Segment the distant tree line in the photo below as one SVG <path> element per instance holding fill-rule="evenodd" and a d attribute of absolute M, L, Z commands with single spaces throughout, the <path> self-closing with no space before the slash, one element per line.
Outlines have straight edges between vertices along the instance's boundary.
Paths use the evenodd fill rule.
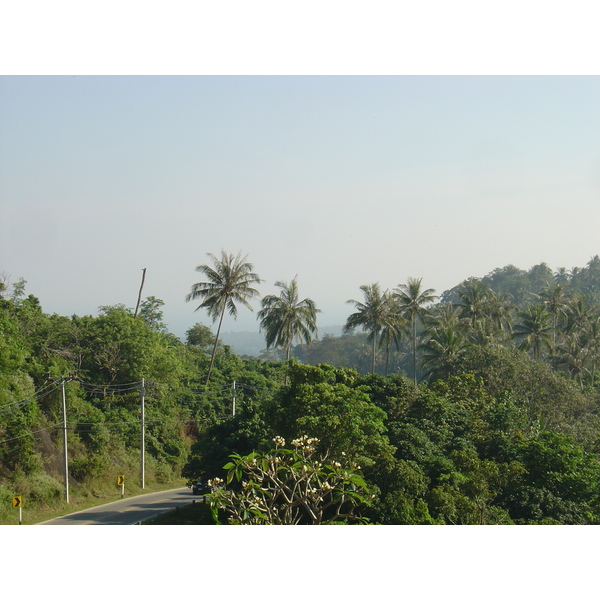
<path fill-rule="evenodd" d="M 416 380 L 432 381 L 446 375 L 470 347 L 518 348 L 537 360 L 542 361 L 581 385 L 595 386 L 600 353 L 600 257 L 594 256 L 585 268 L 559 269 L 554 272 L 543 262 L 526 272 L 511 265 L 494 271 L 483 278 L 471 278 L 443 293 L 436 303 L 433 289 L 423 289 L 421 279 L 413 279 L 391 291 L 382 291 L 377 283 L 360 287 L 365 297 L 362 302 L 352 300 L 358 310 L 349 316 L 345 328 L 347 334 L 360 327 L 368 336 L 343 336 L 315 341 L 309 346 L 294 348 L 293 355 L 309 365 L 324 362 L 355 367 L 361 372 L 404 373 Z M 368 364 L 366 343 L 371 344 Z"/>

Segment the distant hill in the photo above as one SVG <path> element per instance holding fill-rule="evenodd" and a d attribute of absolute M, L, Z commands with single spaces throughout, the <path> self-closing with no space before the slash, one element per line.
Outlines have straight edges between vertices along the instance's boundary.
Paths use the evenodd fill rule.
<path fill-rule="evenodd" d="M 246 355 L 251 356 L 259 356 L 261 352 L 266 349 L 266 346 L 264 334 L 257 332 L 229 332 L 221 334 L 221 339 L 223 343 L 229 345 L 234 353 L 242 356 Z M 342 332 L 342 325 L 337 326 L 319 327 L 319 337 L 320 339 L 327 335 L 340 336 Z"/>
<path fill-rule="evenodd" d="M 266 347 L 264 335 L 257 332 L 225 332 L 227 333 L 222 333 L 220 338 L 223 343 L 230 346 L 234 353 L 241 356 L 245 355 L 254 356 L 258 356 L 262 350 Z"/>

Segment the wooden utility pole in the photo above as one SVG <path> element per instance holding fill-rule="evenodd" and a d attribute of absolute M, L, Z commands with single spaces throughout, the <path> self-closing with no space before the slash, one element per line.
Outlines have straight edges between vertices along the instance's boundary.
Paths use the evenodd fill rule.
<path fill-rule="evenodd" d="M 141 436 L 140 449 L 140 468 L 141 488 L 144 489 L 145 487 L 145 381 L 142 377 L 141 384 L 141 409 L 140 432 Z"/>
<path fill-rule="evenodd" d="M 143 288 L 145 279 L 146 272 L 146 268 L 143 268 L 143 272 L 141 285 L 140 288 L 136 307 L 134 315 L 134 317 L 137 317 L 141 301 L 142 293 Z"/>

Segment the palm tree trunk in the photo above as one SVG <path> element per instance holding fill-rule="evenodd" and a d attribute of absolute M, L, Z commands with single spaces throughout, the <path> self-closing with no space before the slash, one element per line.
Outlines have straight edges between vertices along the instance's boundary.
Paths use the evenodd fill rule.
<path fill-rule="evenodd" d="M 416 314 L 413 314 L 413 376 L 414 384 L 416 387 L 417 383 L 416 359 Z"/>
<path fill-rule="evenodd" d="M 220 317 L 219 324 L 216 336 L 212 354 L 210 363 L 205 384 L 205 389 L 208 385 L 209 379 L 211 374 L 218 344 L 221 327 L 223 320 L 226 307 L 225 302 Z"/>
<path fill-rule="evenodd" d="M 385 373 L 386 377 L 388 376 L 389 362 L 389 343 L 387 343 L 386 346 L 386 362 Z"/>
<path fill-rule="evenodd" d="M 374 374 L 375 370 L 375 366 L 376 346 L 376 332 L 374 331 L 373 337 L 373 341 L 372 360 L 372 374 Z"/>
<path fill-rule="evenodd" d="M 286 354 L 286 370 L 284 378 L 284 386 L 287 386 L 289 367 L 289 363 L 291 352 L 291 341 L 287 343 Z"/>

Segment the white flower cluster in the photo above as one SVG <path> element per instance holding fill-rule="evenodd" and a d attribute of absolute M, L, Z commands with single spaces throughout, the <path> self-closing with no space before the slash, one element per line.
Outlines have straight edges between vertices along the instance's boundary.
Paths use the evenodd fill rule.
<path fill-rule="evenodd" d="M 292 441 L 292 445 L 298 448 L 307 447 L 307 448 L 312 447 L 320 441 L 316 438 L 310 438 L 306 435 L 304 435 L 299 438 Z"/>
<path fill-rule="evenodd" d="M 284 438 L 280 436 L 277 436 L 273 438 L 273 442 L 274 442 L 276 446 L 285 446 L 285 440 Z"/>
<path fill-rule="evenodd" d="M 214 488 L 212 489 L 219 487 L 219 485 L 223 483 L 223 480 L 217 477 L 216 478 L 208 480 L 207 484 L 208 482 L 209 487 Z"/>

